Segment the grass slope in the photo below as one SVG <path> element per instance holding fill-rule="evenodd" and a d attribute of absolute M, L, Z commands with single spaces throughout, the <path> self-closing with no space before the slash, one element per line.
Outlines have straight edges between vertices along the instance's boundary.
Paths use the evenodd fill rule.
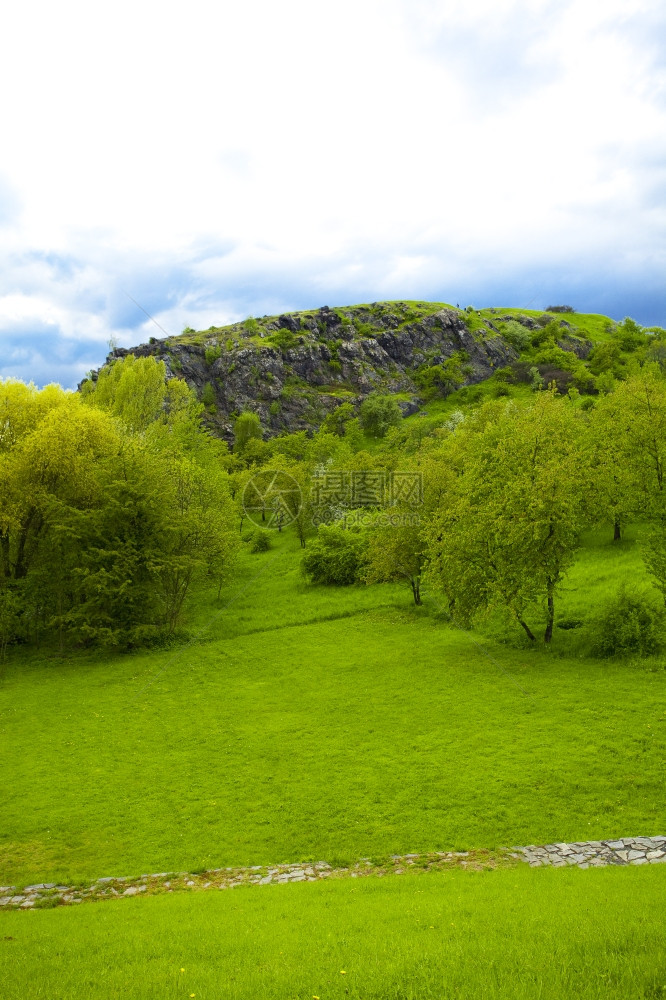
<path fill-rule="evenodd" d="M 210 597 L 200 602 L 199 625 L 211 624 L 201 641 L 181 649 L 126 656 L 18 657 L 9 664 L 0 691 L 1 766 L 5 776 L 0 804 L 0 884 L 13 884 L 300 860 L 345 861 L 392 853 L 655 834 L 666 831 L 663 767 L 666 733 L 664 674 L 626 663 L 583 661 L 570 633 L 557 640 L 572 644 L 569 657 L 507 647 L 482 636 L 454 630 L 438 621 L 433 606 L 413 610 L 405 587 L 306 588 L 297 572 L 300 553 L 292 535 L 284 534 L 273 552 L 245 559 L 243 577 L 229 588 L 221 610 Z M 612 547 L 594 538 L 571 581 L 573 606 L 596 572 L 613 577 L 636 566 L 635 546 Z"/>
<path fill-rule="evenodd" d="M 125 900 L 96 906 L 3 914 L 0 947 L 4 1000 L 104 998 L 154 1000 L 246 1000 L 252 996 L 266 1000 L 489 1000 L 652 1000 L 666 996 L 666 934 L 663 917 L 666 889 L 666 867 L 637 869 L 543 870 L 518 869 L 476 874 L 461 872 L 302 885 Z"/>

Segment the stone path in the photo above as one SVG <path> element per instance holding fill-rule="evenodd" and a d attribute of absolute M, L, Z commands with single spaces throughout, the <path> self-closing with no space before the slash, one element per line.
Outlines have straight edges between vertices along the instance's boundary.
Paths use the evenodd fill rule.
<path fill-rule="evenodd" d="M 532 867 L 552 866 L 556 867 L 575 866 L 583 869 L 608 865 L 636 865 L 666 863 L 666 837 L 638 838 L 555 844 L 541 846 L 515 847 L 510 850 L 454 852 L 395 855 L 383 861 L 364 859 L 349 867 L 333 867 L 325 862 L 213 869 L 198 874 L 165 872 L 133 878 L 123 877 L 104 877 L 89 883 L 67 886 L 54 883 L 43 883 L 22 887 L 0 886 L 0 909 L 39 909 L 98 900 L 189 890 L 230 889 L 242 886 L 277 884 L 370 876 L 398 875 L 408 872 L 462 868 L 475 870 L 510 866 L 525 860 Z"/>
<path fill-rule="evenodd" d="M 552 866 L 556 867 L 575 866 L 582 868 L 632 864 L 637 865 L 666 862 L 666 837 L 640 837 L 612 840 L 554 844 L 538 847 L 532 846 L 513 849 L 522 854 L 531 867 Z"/>

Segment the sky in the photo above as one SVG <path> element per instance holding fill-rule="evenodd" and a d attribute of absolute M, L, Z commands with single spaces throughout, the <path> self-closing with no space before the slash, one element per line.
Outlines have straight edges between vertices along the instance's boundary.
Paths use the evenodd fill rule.
<path fill-rule="evenodd" d="M 138 0 L 106 2 L 23 0 L 3 13 L 0 119 L 0 376 L 74 387 L 87 371 L 102 364 L 112 342 L 127 347 L 163 336 L 291 310 L 393 299 L 423 299 L 464 305 L 544 308 L 555 303 L 666 328 L 666 8 L 661 0 L 335 0 L 254 0 L 253 4 Z"/>

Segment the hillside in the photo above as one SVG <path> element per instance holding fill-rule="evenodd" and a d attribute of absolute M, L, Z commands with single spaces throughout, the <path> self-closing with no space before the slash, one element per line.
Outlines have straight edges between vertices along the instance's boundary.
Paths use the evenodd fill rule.
<path fill-rule="evenodd" d="M 482 382 L 499 370 L 515 363 L 549 325 L 551 340 L 575 359 L 587 356 L 594 340 L 614 326 L 606 317 L 575 316 L 510 309 L 463 310 L 440 303 L 398 301 L 305 311 L 255 319 L 198 332 L 187 328 L 181 336 L 151 340 L 132 349 L 116 349 L 107 357 L 107 364 L 130 353 L 140 357 L 153 356 L 164 362 L 168 373 L 186 380 L 206 406 L 206 421 L 215 434 L 230 440 L 235 416 L 246 409 L 258 413 L 268 436 L 317 427 L 327 415 L 344 401 L 357 406 L 373 390 L 395 395 L 405 416 L 417 412 L 433 393 L 433 386 L 443 392 Z"/>

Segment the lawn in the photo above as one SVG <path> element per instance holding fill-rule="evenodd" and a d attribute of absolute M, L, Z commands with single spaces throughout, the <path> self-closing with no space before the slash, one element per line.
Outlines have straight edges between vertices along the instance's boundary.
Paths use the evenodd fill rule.
<path fill-rule="evenodd" d="M 435 604 L 412 608 L 407 587 L 309 588 L 300 577 L 298 543 L 286 532 L 269 553 L 245 557 L 237 581 L 218 601 L 202 594 L 197 610 L 200 639 L 182 648 L 131 655 L 21 655 L 8 662 L 0 688 L 1 766 L 4 779 L 0 803 L 0 884 L 77 880 L 101 876 L 307 860 L 347 861 L 387 854 L 666 833 L 663 763 L 666 747 L 666 693 L 664 669 L 583 659 L 576 645 L 564 656 L 502 644 L 485 635 L 455 630 L 438 620 Z M 576 605 L 576 586 L 586 591 L 595 573 L 635 572 L 636 550 L 630 541 L 616 549 L 592 538 L 563 602 Z M 565 653 L 573 640 L 560 632 L 556 640 Z"/>
<path fill-rule="evenodd" d="M 3 913 L 0 947 L 4 999 L 122 1000 L 249 1000 L 511 1000 L 657 1000 L 666 996 L 666 932 L 663 919 L 666 896 L 666 867 L 534 870 L 525 867 L 481 873 L 459 872 L 306 884 L 129 899 L 53 910 Z"/>

